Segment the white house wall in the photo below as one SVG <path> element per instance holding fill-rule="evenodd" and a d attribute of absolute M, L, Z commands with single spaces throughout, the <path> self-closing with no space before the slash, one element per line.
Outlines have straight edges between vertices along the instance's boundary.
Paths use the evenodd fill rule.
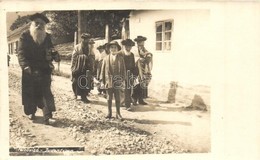
<path fill-rule="evenodd" d="M 171 81 L 177 81 L 185 83 L 194 84 L 210 84 L 211 70 L 211 58 L 208 45 L 210 37 L 209 33 L 210 23 L 210 10 L 148 10 L 146 11 L 133 11 L 130 16 L 130 38 L 133 39 L 138 35 L 141 35 L 147 37 L 147 41 L 145 43 L 146 47 L 149 51 L 153 53 L 154 57 L 153 77 L 153 81 L 164 80 L 162 81 L 166 84 Z M 172 38 L 172 52 L 163 52 L 155 50 L 155 28 L 156 30 L 155 23 L 157 21 L 167 20 L 174 19 Z"/>

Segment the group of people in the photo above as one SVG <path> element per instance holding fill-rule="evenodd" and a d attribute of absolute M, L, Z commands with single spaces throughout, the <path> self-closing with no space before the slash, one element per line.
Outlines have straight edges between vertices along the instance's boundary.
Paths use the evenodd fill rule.
<path fill-rule="evenodd" d="M 79 94 L 83 102 L 90 103 L 87 97 L 89 93 L 94 87 L 94 79 L 98 80 L 101 83 L 98 87 L 99 94 L 105 94 L 108 106 L 108 113 L 106 118 L 112 118 L 112 99 L 115 98 L 116 112 L 116 118 L 122 119 L 120 112 L 120 107 L 125 106 L 127 110 L 131 110 L 131 104 L 135 105 L 139 104 L 144 105 L 148 104 L 144 100 L 147 96 L 147 88 L 151 79 L 152 59 L 152 54 L 145 49 L 144 44 L 146 37 L 138 36 L 134 40 L 128 39 L 122 40 L 121 43 L 122 47 L 114 40 L 103 45 L 98 46 L 97 48 L 100 54 L 95 57 L 93 45 L 94 43 L 91 39 L 91 35 L 86 33 L 81 34 L 82 42 L 76 46 L 73 52 L 72 57 L 71 70 L 72 68 L 72 86 L 74 93 L 76 99 Z M 135 41 L 137 45 L 139 57 L 136 61 L 134 55 L 131 51 L 133 46 L 135 46 Z"/>
<path fill-rule="evenodd" d="M 133 40 L 129 39 L 121 40 L 122 48 L 117 41 L 113 40 L 103 45 L 97 47 L 100 53 L 98 56 L 95 56 L 94 47 L 94 42 L 90 34 L 84 32 L 81 36 L 82 40 L 73 50 L 71 63 L 72 83 L 72 88 L 75 98 L 79 95 L 84 103 L 90 103 L 88 96 L 90 91 L 94 89 L 94 80 L 98 81 L 100 85 L 98 87 L 99 94 L 104 94 L 107 99 L 108 113 L 106 118 L 112 118 L 112 99 L 115 98 L 116 112 L 116 118 L 122 120 L 122 116 L 120 112 L 120 107 L 125 106 L 127 110 L 131 110 L 131 104 L 135 105 L 139 104 L 144 105 L 148 104 L 143 99 L 147 97 L 147 88 L 151 79 L 152 59 L 152 54 L 145 49 L 144 44 L 146 37 L 138 36 Z M 31 21 L 30 29 L 22 34 L 20 38 L 18 50 L 18 57 L 19 63 L 22 69 L 22 103 L 24 107 L 24 112 L 31 120 L 35 119 L 35 115 L 37 107 L 43 109 L 44 123 L 48 125 L 50 121 L 54 121 L 52 114 L 56 109 L 53 95 L 51 91 L 51 75 L 54 68 L 52 61 L 60 62 L 60 58 L 51 41 L 50 35 L 45 30 L 45 26 L 50 20 L 42 14 L 36 13 L 30 17 Z M 131 51 L 133 46 L 135 46 L 136 41 L 139 57 L 136 61 L 134 55 Z"/>

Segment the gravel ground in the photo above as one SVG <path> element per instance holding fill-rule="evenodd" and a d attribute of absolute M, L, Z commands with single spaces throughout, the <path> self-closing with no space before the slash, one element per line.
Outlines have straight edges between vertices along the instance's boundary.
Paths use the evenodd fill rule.
<path fill-rule="evenodd" d="M 9 68 L 9 80 L 10 116 L 10 142 L 11 150 L 15 148 L 44 146 L 46 142 L 45 136 L 47 136 L 46 131 L 51 132 L 56 136 L 49 136 L 50 145 L 56 146 L 52 143 L 58 142 L 60 138 L 65 143 L 68 139 L 72 139 L 73 143 L 85 147 L 85 151 L 77 154 L 85 155 L 89 154 L 94 155 L 142 154 L 155 154 L 178 153 L 186 153 L 191 151 L 183 146 L 176 136 L 171 138 L 161 136 L 152 130 L 148 129 L 154 125 L 148 124 L 143 128 L 132 119 L 122 121 L 112 118 L 110 121 L 104 118 L 106 113 L 96 108 L 95 105 L 101 105 L 99 104 L 85 104 L 79 101 L 72 100 L 72 94 L 67 92 L 67 86 L 52 87 L 53 94 L 55 95 L 55 101 L 57 109 L 53 116 L 58 120 L 50 126 L 43 125 L 39 117 L 38 124 L 31 123 L 23 114 L 21 103 L 15 98 L 20 98 L 21 89 L 20 78 L 20 70 L 15 68 Z M 61 152 L 61 154 L 76 154 L 75 152 L 71 153 Z M 91 95 L 93 100 L 97 95 Z M 19 155 L 17 152 L 12 155 Z M 27 153 L 28 156 L 33 153 Z M 46 153 L 47 155 L 51 155 L 51 153 Z M 62 136 L 58 135 L 62 132 Z M 16 108 L 18 104 L 19 109 Z M 20 155 L 24 154 L 22 151 Z M 104 109 L 107 106 L 103 106 Z M 42 152 L 41 155 L 45 155 Z"/>

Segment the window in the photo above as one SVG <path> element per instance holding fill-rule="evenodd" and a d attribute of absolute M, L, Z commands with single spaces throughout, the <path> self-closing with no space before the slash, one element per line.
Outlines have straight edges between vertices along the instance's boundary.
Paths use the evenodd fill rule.
<path fill-rule="evenodd" d="M 173 20 L 169 20 L 165 21 L 162 21 L 156 22 L 156 50 L 159 51 L 171 51 L 172 45 L 172 40 L 173 24 Z"/>
<path fill-rule="evenodd" d="M 19 53 L 18 52 L 18 41 L 16 41 L 15 44 L 15 54 Z"/>

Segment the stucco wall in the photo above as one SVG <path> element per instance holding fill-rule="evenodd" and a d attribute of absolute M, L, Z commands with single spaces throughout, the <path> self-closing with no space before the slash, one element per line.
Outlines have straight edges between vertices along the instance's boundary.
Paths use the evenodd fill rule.
<path fill-rule="evenodd" d="M 212 73 L 211 68 L 211 61 L 212 61 L 209 50 L 208 45 L 210 37 L 209 31 L 210 27 L 210 10 L 150 10 L 146 11 L 135 11 L 131 13 L 130 18 L 130 38 L 133 39 L 138 35 L 142 35 L 147 37 L 146 46 L 147 49 L 154 54 L 153 80 L 157 81 L 162 79 L 166 85 L 173 80 L 193 84 L 203 84 L 210 85 L 211 82 L 210 79 Z M 163 52 L 155 51 L 155 21 L 173 19 L 174 23 L 172 37 L 172 50 L 169 52 Z"/>

